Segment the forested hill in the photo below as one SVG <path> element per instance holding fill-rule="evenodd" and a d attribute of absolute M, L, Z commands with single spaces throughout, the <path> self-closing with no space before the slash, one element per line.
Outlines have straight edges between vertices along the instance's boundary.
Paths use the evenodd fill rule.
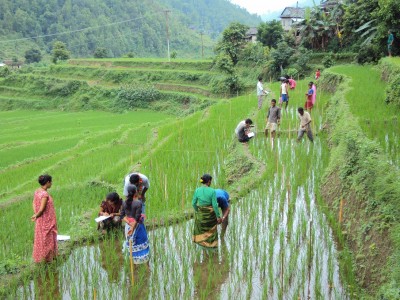
<path fill-rule="evenodd" d="M 261 22 L 260 18 L 225 0 L 77 0 L 1 0 L 0 5 L 0 60 L 16 56 L 23 57 L 23 51 L 37 45 L 43 51 L 50 52 L 54 41 L 59 40 L 65 43 L 74 57 L 87 57 L 92 56 L 95 49 L 101 47 L 108 49 L 110 57 L 118 57 L 132 51 L 137 56 L 165 56 L 167 46 L 166 39 L 166 9 L 168 13 L 171 52 L 176 51 L 179 57 L 199 57 L 201 53 L 201 32 L 204 32 L 203 40 L 206 55 L 210 55 L 212 51 L 214 40 L 230 22 L 236 21 L 249 25 L 257 25 Z M 25 37 L 46 36 L 37 39 L 19 40 Z M 89 29 L 79 30 L 90 27 Z"/>

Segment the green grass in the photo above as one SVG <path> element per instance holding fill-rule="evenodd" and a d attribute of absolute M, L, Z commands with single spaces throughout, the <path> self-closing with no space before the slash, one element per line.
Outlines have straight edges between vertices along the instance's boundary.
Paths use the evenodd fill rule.
<path fill-rule="evenodd" d="M 357 118 L 362 129 L 370 139 L 377 140 L 390 158 L 390 161 L 395 165 L 400 166 L 400 122 L 399 118 L 400 110 L 393 106 L 385 104 L 385 90 L 387 83 L 381 80 L 381 75 L 379 70 L 370 66 L 356 66 L 351 65 L 347 66 L 339 66 L 331 68 L 332 72 L 343 74 L 351 78 L 350 86 L 351 88 L 346 95 L 346 99 L 350 106 L 351 113 Z"/>

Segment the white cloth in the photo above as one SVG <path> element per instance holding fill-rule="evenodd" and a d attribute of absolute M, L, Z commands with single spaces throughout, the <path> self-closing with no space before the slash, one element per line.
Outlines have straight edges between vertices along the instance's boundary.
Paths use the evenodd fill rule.
<path fill-rule="evenodd" d="M 287 87 L 286 83 L 282 83 L 281 86 L 281 93 L 283 94 L 287 94 Z"/>
<path fill-rule="evenodd" d="M 265 94 L 263 86 L 264 85 L 260 82 L 262 81 L 258 81 L 257 86 L 257 96 L 260 96 Z"/>

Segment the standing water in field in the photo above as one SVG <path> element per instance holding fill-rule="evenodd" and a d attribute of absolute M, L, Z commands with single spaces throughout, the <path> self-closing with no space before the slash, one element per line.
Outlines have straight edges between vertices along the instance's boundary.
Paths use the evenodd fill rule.
<path fill-rule="evenodd" d="M 128 259 L 121 254 L 122 240 L 107 239 L 99 244 L 77 248 L 60 268 L 45 281 L 48 291 L 56 290 L 62 299 L 130 299 L 134 297 L 153 299 L 349 299 L 340 279 L 337 255 L 331 231 L 325 217 L 318 209 L 316 196 L 324 162 L 324 147 L 317 137 L 313 145 L 306 140 L 296 145 L 295 137 L 281 136 L 272 149 L 269 141 L 260 136 L 249 145 L 249 153 L 264 164 L 265 169 L 260 186 L 232 205 L 227 232 L 224 239 L 220 239 L 218 252 L 210 253 L 200 249 L 192 242 L 193 220 L 149 231 L 149 238 L 151 247 L 150 272 L 143 266 L 135 266 L 134 283 L 132 287 Z M 31 300 L 41 293 L 38 279 L 17 290 L 18 296 Z"/>

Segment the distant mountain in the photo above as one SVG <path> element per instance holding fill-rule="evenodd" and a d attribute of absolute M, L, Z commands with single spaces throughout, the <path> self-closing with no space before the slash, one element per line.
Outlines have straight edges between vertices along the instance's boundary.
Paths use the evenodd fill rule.
<path fill-rule="evenodd" d="M 107 49 L 111 57 L 120 56 L 132 51 L 136 56 L 165 56 L 167 45 L 166 19 L 168 16 L 168 31 L 171 51 L 176 51 L 179 57 L 198 57 L 201 52 L 201 46 L 204 45 L 206 55 L 211 55 L 215 40 L 219 35 L 231 22 L 236 21 L 252 26 L 257 25 L 262 21 L 258 16 L 252 15 L 245 10 L 225 0 L 82 0 L 78 1 L 68 0 L 0 0 L 0 60 L 10 58 L 14 56 L 21 57 L 26 49 L 35 46 L 49 53 L 55 40 L 62 40 L 75 57 L 85 57 L 92 56 L 96 48 L 102 47 Z M 24 40 L 30 37 L 38 38 Z M 199 35 L 203 32 L 204 36 Z"/>

